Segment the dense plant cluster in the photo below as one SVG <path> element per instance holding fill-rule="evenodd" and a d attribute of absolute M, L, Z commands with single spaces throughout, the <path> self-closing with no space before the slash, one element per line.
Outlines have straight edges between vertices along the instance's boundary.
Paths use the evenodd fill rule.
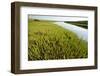
<path fill-rule="evenodd" d="M 61 27 L 57 25 L 52 22 L 47 21 L 33 20 L 29 20 L 28 23 L 28 60 L 47 60 L 62 59 L 68 59 L 83 58 L 87 58 L 88 53 L 87 49 L 88 51 L 87 46 L 88 46 L 86 41 L 83 40 L 78 38 L 74 33 Z"/>

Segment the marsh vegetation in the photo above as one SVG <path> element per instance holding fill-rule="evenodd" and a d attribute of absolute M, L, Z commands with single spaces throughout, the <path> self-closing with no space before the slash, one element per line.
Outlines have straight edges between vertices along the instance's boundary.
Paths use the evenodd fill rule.
<path fill-rule="evenodd" d="M 37 20 L 29 19 L 28 22 L 28 58 L 29 62 L 31 60 L 47 60 L 62 59 L 72 59 L 83 58 L 87 58 L 88 54 L 88 44 L 85 40 L 79 39 L 77 35 L 73 32 L 69 30 L 67 30 L 61 27 L 56 24 L 53 24 L 55 23 L 49 21 Z"/>

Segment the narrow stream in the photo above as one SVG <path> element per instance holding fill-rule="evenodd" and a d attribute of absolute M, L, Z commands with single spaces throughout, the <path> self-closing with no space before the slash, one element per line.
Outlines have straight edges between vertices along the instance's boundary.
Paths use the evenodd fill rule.
<path fill-rule="evenodd" d="M 78 26 L 67 23 L 61 22 L 56 22 L 54 23 L 60 26 L 73 32 L 80 38 L 86 41 L 88 41 L 88 29 L 86 29 L 79 27 Z"/>

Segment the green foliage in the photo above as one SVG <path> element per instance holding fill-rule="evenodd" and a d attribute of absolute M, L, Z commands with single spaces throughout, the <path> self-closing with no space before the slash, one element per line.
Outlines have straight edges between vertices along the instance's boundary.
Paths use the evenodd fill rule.
<path fill-rule="evenodd" d="M 52 22 L 45 21 L 29 20 L 28 25 L 28 60 L 46 60 L 61 59 L 70 59 L 83 58 L 87 58 L 88 53 L 87 48 L 87 42 L 78 38 L 74 33 L 61 27 L 57 25 Z"/>
<path fill-rule="evenodd" d="M 88 29 L 88 21 L 65 21 L 65 23 L 68 23 L 79 26 L 80 27 L 82 27 Z"/>

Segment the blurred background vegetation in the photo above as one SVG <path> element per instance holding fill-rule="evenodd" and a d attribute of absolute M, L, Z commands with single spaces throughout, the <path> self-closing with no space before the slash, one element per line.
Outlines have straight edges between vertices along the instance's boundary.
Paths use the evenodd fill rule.
<path fill-rule="evenodd" d="M 65 21 L 65 23 L 68 23 L 81 27 L 88 29 L 88 21 Z"/>

